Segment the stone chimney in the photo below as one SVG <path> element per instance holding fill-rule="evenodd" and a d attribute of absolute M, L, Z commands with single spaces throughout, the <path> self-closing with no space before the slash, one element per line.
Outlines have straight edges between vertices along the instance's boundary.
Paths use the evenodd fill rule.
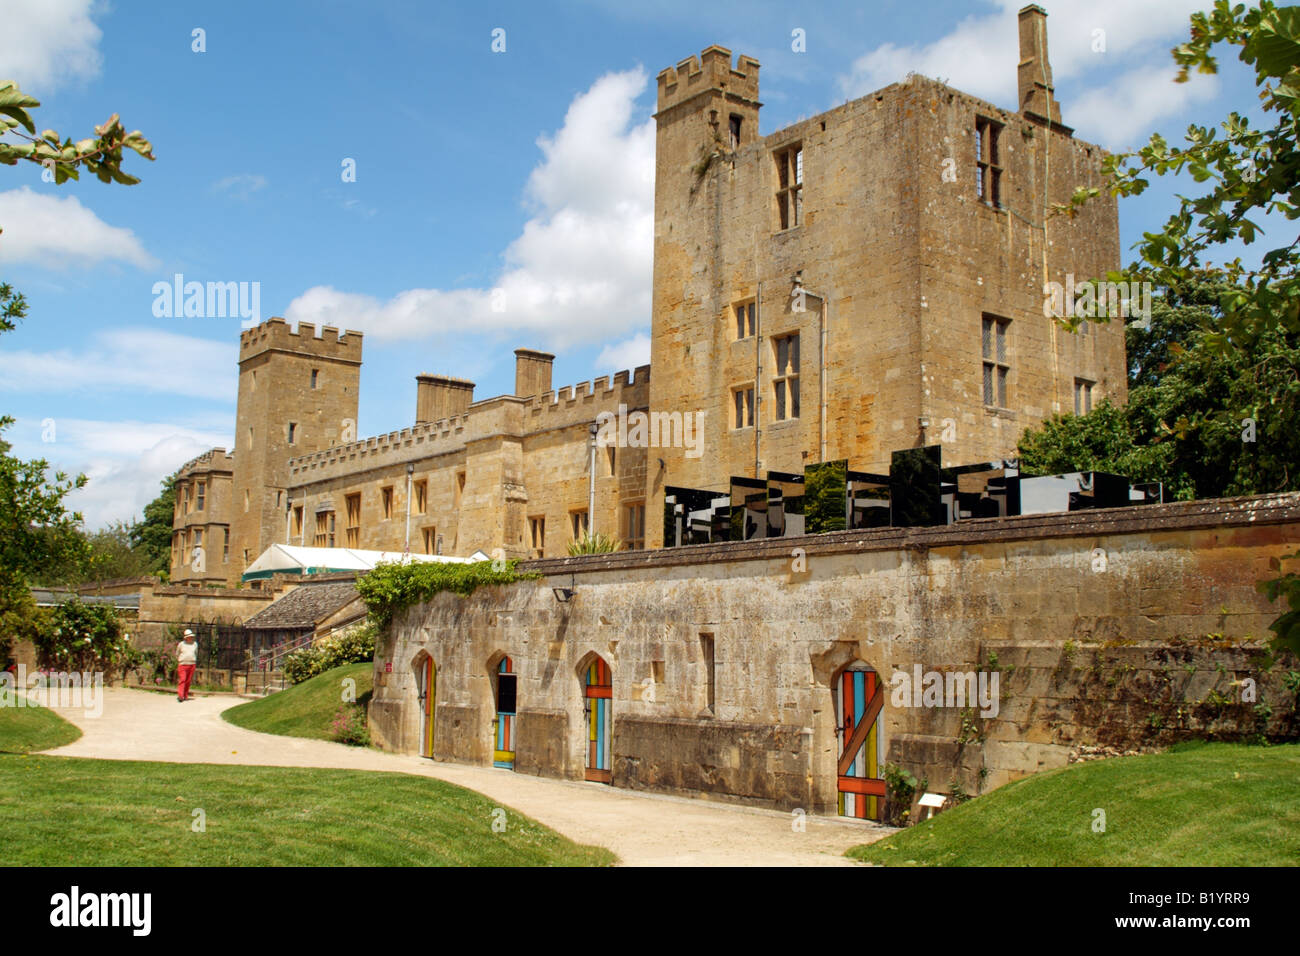
<path fill-rule="evenodd" d="M 515 350 L 516 360 L 516 376 L 515 397 L 526 398 L 552 391 L 552 365 L 555 357 L 553 354 L 523 348 Z"/>
<path fill-rule="evenodd" d="M 1020 112 L 1030 120 L 1049 126 L 1061 126 L 1060 108 L 1054 96 L 1054 89 L 1048 53 L 1046 24 L 1047 12 L 1041 7 L 1032 3 L 1019 11 L 1019 42 L 1018 87 Z"/>
<path fill-rule="evenodd" d="M 463 379 L 425 374 L 417 375 L 417 398 L 416 425 L 447 419 L 464 414 L 473 400 L 474 383 Z"/>

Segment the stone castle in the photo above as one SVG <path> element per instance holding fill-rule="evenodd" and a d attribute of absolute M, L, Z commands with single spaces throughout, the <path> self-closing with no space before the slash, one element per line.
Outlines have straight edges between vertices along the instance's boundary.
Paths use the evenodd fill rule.
<path fill-rule="evenodd" d="M 970 462 L 1012 457 L 1021 432 L 1053 414 L 1126 398 L 1123 323 L 1097 324 L 1072 334 L 1044 315 L 1044 285 L 1071 277 L 1099 277 L 1120 265 L 1117 207 L 1105 193 L 1073 217 L 1053 213 L 1078 187 L 1101 186 L 1103 150 L 1074 138 L 1054 98 L 1043 10 L 1031 5 L 1020 12 L 1019 104 L 1009 111 L 918 75 L 771 134 L 759 135 L 758 62 L 715 45 L 658 75 L 651 365 L 556 390 L 551 383 L 552 354 L 519 348 L 514 394 L 475 400 L 472 381 L 417 375 L 415 423 L 382 436 L 356 437 L 362 335 L 273 319 L 241 334 L 235 447 L 212 450 L 183 467 L 178 478 L 171 575 L 174 582 L 234 583 L 268 545 L 285 543 L 467 556 L 478 550 L 523 558 L 554 558 L 588 530 L 616 536 L 630 549 L 662 547 L 665 487 L 726 488 L 730 477 L 801 471 L 809 463 L 847 459 L 852 468 L 883 471 L 895 450 L 942 443 L 945 459 Z M 672 441 L 591 447 L 594 422 L 621 409 L 701 422 L 698 449 Z"/>

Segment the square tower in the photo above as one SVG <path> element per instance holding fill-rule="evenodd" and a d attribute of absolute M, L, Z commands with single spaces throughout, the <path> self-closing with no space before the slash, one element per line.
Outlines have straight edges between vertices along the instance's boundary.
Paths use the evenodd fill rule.
<path fill-rule="evenodd" d="M 317 338 L 315 326 L 303 323 L 293 332 L 283 318 L 274 318 L 241 333 L 233 477 L 231 583 L 237 583 L 245 567 L 273 543 L 284 541 L 290 459 L 355 440 L 362 347 L 362 333 L 325 326 Z M 317 502 L 323 514 L 329 511 L 329 502 Z"/>

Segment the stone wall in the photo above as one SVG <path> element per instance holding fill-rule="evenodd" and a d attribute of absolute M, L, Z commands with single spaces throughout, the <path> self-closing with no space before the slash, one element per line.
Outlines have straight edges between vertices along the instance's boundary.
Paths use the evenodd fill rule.
<path fill-rule="evenodd" d="M 843 667 L 862 661 L 888 681 L 896 671 L 996 671 L 1001 682 L 997 714 L 985 719 L 971 708 L 899 706 L 887 699 L 881 719 L 881 755 L 941 787 L 955 779 L 972 792 L 1068 761 L 1070 750 L 1085 743 L 1159 743 L 1207 731 L 1281 736 L 1293 729 L 1294 700 L 1279 684 L 1290 663 L 1269 666 L 1260 646 L 1278 612 L 1254 590 L 1273 557 L 1294 552 L 1300 542 L 1300 494 L 962 522 L 952 527 L 875 530 L 542 561 L 525 564 L 545 579 L 479 590 L 465 599 L 447 593 L 403 613 L 378 651 L 371 719 L 376 738 L 391 749 L 415 753 L 421 736 L 415 674 L 428 654 L 436 664 L 435 757 L 490 764 L 495 664 L 508 653 L 518 675 L 517 770 L 581 779 L 587 730 L 579 676 L 596 654 L 613 670 L 612 776 L 617 786 L 700 793 L 825 812 L 835 805 L 837 742 L 832 684 Z M 1234 694 L 1233 680 L 1254 678 L 1274 717 L 1215 698 Z M 711 637 L 715 662 L 709 674 L 703 636 Z M 570 601 L 558 602 L 552 587 L 572 588 Z"/>

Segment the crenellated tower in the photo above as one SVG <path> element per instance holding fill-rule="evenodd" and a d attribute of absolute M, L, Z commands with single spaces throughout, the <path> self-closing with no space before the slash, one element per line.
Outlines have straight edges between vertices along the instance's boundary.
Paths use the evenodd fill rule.
<path fill-rule="evenodd" d="M 362 350 L 362 334 L 325 326 L 317 338 L 315 326 L 301 322 L 295 331 L 278 316 L 241 333 L 233 478 L 232 537 L 238 551 L 231 559 L 229 580 L 237 582 L 245 567 L 272 543 L 283 542 L 288 502 L 289 460 L 355 440 Z M 309 544 L 315 535 L 315 514 L 306 516 Z M 320 517 L 328 534 L 327 509 Z"/>

